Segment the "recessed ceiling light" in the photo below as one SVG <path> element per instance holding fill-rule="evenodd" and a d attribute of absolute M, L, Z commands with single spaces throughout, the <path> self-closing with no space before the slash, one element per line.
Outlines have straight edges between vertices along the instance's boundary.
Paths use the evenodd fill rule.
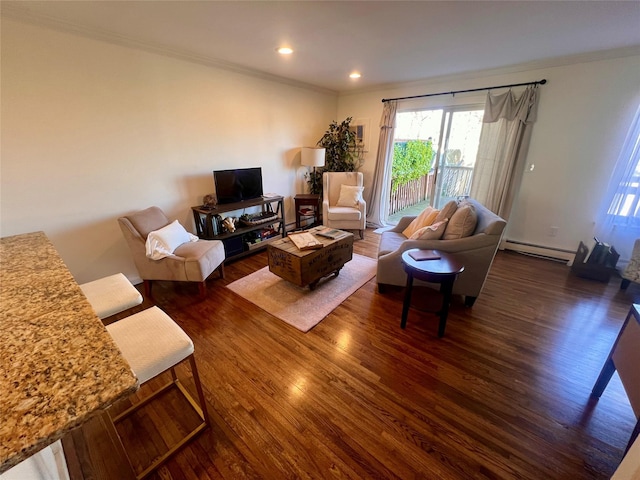
<path fill-rule="evenodd" d="M 349 74 L 349 77 L 353 79 L 357 79 L 361 77 L 361 74 L 358 72 L 353 72 Z"/>
<path fill-rule="evenodd" d="M 277 49 L 277 52 L 283 55 L 289 55 L 293 53 L 293 49 L 289 47 L 281 47 Z"/>

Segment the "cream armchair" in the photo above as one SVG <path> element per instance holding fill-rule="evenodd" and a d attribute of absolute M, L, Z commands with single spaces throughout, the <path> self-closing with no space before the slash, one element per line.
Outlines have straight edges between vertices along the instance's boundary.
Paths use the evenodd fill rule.
<path fill-rule="evenodd" d="M 392 229 L 382 233 L 378 251 L 377 278 L 379 290 L 383 294 L 385 285 L 406 286 L 407 275 L 402 265 L 401 256 L 404 251 L 415 248 L 426 249 L 435 249 L 451 254 L 464 265 L 465 269 L 454 282 L 453 293 L 465 296 L 465 302 L 466 306 L 472 306 L 482 289 L 500 242 L 506 222 L 501 218 L 473 199 L 467 199 L 473 205 L 477 214 L 477 223 L 474 233 L 470 236 L 458 239 L 444 240 L 411 240 L 401 234 L 416 216 L 403 216 L 399 223 Z M 431 285 L 425 282 L 415 281 L 414 285 Z"/>
<path fill-rule="evenodd" d="M 199 240 L 195 242 L 187 242 L 178 246 L 171 255 L 159 260 L 153 260 L 147 257 L 145 243 L 150 232 L 160 229 L 170 224 L 169 220 L 160 208 L 154 206 L 117 219 L 130 249 L 137 269 L 144 283 L 145 294 L 150 297 L 152 281 L 159 280 L 197 282 L 202 296 L 206 293 L 206 280 L 213 271 L 219 269 L 220 278 L 224 278 L 224 264 L 225 256 L 224 247 L 221 241 L 213 240 Z"/>
<path fill-rule="evenodd" d="M 323 224 L 329 227 L 344 230 L 358 230 L 361 238 L 364 238 L 364 231 L 366 227 L 366 202 L 362 199 L 363 181 L 363 174 L 359 172 L 324 172 L 323 177 Z M 343 185 L 354 188 L 341 189 Z M 359 190 L 359 194 L 355 193 Z"/>

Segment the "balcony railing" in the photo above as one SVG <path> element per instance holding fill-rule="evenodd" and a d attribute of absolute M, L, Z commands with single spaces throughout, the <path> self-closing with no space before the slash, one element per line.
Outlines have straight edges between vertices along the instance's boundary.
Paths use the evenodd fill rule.
<path fill-rule="evenodd" d="M 394 190 L 392 182 L 392 190 L 389 207 L 389 215 L 392 215 L 399 211 L 424 201 L 430 198 L 433 185 L 433 179 L 434 175 L 433 172 L 399 186 Z M 447 165 L 441 172 L 442 177 L 441 190 L 440 196 L 444 198 L 455 198 L 469 195 L 473 172 L 473 167 Z"/>
<path fill-rule="evenodd" d="M 428 199 L 430 196 L 433 183 L 433 172 L 416 179 L 395 188 L 392 181 L 392 190 L 389 207 L 389 215 L 392 215 L 398 211 L 409 207 Z"/>
<path fill-rule="evenodd" d="M 473 171 L 473 167 L 446 165 L 442 171 L 441 197 L 454 198 L 469 195 L 471 184 Z"/>

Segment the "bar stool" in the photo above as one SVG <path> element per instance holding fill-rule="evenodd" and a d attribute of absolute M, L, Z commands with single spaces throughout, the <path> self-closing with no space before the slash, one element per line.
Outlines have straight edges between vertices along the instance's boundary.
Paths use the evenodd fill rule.
<path fill-rule="evenodd" d="M 194 346 L 192 341 L 180 327 L 164 312 L 155 306 L 108 325 L 106 328 L 137 376 L 141 385 L 170 369 L 172 378 L 168 383 L 128 409 L 111 419 L 116 424 L 170 388 L 176 386 L 199 416 L 202 422 L 137 475 L 137 479 L 142 479 L 152 472 L 189 441 L 209 425 L 209 421 L 205 400 L 194 357 Z M 180 382 L 173 367 L 178 364 L 188 359 L 199 399 L 199 405 Z"/>
<path fill-rule="evenodd" d="M 143 297 L 122 273 L 118 273 L 107 277 L 102 278 L 86 283 L 80 285 L 80 287 L 99 318 L 103 319 L 138 305 L 142 303 Z"/>

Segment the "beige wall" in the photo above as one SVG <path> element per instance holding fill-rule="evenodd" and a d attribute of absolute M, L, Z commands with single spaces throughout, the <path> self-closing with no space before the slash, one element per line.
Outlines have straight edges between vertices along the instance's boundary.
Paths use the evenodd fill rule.
<path fill-rule="evenodd" d="M 479 73 L 439 82 L 425 82 L 351 95 L 342 96 L 339 102 L 338 117 L 369 118 L 371 126 L 371 146 L 364 172 L 366 188 L 370 186 L 377 146 L 382 103 L 380 99 L 532 81 L 546 78 L 549 82 L 541 88 L 538 121 L 534 127 L 527 163 L 536 165 L 532 172 L 526 172 L 507 227 L 506 238 L 513 240 L 551 248 L 575 251 L 580 240 L 587 240 L 593 235 L 594 221 L 607 186 L 611 169 L 616 160 L 633 116 L 640 101 L 640 56 L 636 55 L 500 74 Z M 484 102 L 486 92 L 443 97 L 433 97 L 427 100 L 402 102 L 398 108 L 414 105 L 433 106 L 452 101 L 458 104 Z M 551 226 L 558 226 L 557 236 L 550 236 Z"/>
<path fill-rule="evenodd" d="M 371 187 L 383 98 L 546 79 L 550 82 L 542 87 L 539 118 L 534 130 L 529 156 L 536 169 L 526 173 L 507 230 L 508 239 L 570 251 L 592 235 L 596 213 L 628 126 L 640 98 L 640 55 L 497 74 L 480 73 L 438 81 L 425 81 L 340 97 L 282 84 L 9 20 L 2 18 L 0 233 L 4 236 L 43 229 L 52 240 L 80 283 L 122 270 L 134 282 L 138 277 L 115 219 L 120 215 L 156 204 L 193 231 L 190 206 L 200 203 L 203 195 L 213 190 L 212 170 L 235 167 L 262 166 L 265 191 L 285 194 L 288 219 L 293 222 L 292 195 L 305 189 L 299 159 L 299 146 L 315 144 L 331 121 L 351 117 L 368 121 L 369 148 L 363 168 L 366 188 Z M 458 105 L 484 100 L 484 94 L 456 95 Z M 435 97 L 420 104 L 431 106 L 450 101 L 450 97 Z M 558 226 L 557 236 L 549 236 L 551 226 Z"/>
<path fill-rule="evenodd" d="M 276 192 L 287 197 L 286 208 L 289 221 L 294 221 L 291 196 L 304 189 L 298 149 L 304 145 L 314 145 L 336 113 L 337 98 L 333 95 L 290 86 L 13 21 L 2 18 L 0 235 L 5 236 L 40 230 L 46 231 L 79 283 L 120 271 L 136 282 L 138 277 L 116 220 L 121 214 L 156 205 L 194 231 L 190 207 L 202 203 L 202 195 L 213 192 L 213 169 L 262 166 L 265 192 Z"/>

